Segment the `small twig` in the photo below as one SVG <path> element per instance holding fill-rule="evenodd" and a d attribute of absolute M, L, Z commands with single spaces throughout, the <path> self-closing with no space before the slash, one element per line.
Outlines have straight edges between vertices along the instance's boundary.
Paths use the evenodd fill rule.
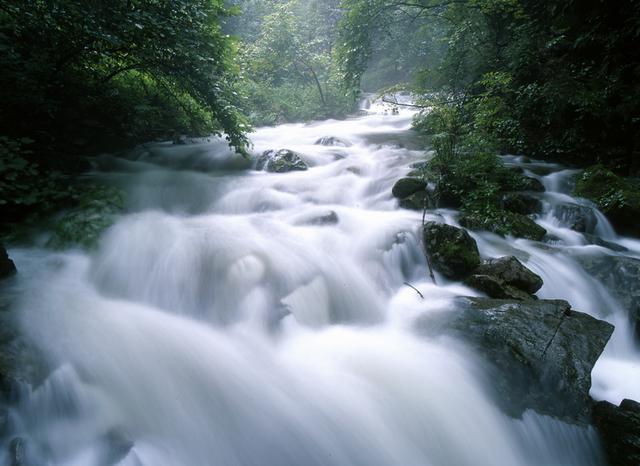
<path fill-rule="evenodd" d="M 416 291 L 417 294 L 423 299 L 424 299 L 424 297 L 422 293 L 415 287 L 409 283 L 408 282 L 404 282 L 404 286 L 405 285 L 411 288 Z"/>

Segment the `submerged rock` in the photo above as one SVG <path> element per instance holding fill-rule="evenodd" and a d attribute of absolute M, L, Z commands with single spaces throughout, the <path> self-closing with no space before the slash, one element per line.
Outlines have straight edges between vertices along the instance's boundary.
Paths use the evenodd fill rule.
<path fill-rule="evenodd" d="M 424 191 L 420 191 L 413 194 L 400 200 L 399 205 L 403 208 L 413 210 L 417 210 L 421 211 L 425 209 L 425 207 L 430 207 L 430 201 L 429 194 L 426 190 Z"/>
<path fill-rule="evenodd" d="M 319 139 L 315 142 L 315 145 L 332 146 L 346 147 L 350 147 L 352 144 L 349 142 L 336 137 L 330 136 L 326 136 Z"/>
<path fill-rule="evenodd" d="M 418 330 L 427 335 L 453 334 L 467 343 L 496 370 L 492 378 L 498 402 L 505 411 L 514 416 L 519 416 L 527 409 L 573 422 L 589 422 L 591 402 L 589 395 L 591 384 L 591 370 L 612 334 L 614 329 L 612 325 L 571 309 L 567 302 L 558 300 L 518 301 L 481 298 L 460 298 L 455 310 L 427 316 L 418 323 Z"/>
<path fill-rule="evenodd" d="M 14 262 L 10 259 L 6 250 L 2 244 L 0 244 L 0 279 L 16 274 L 16 268 Z"/>
<path fill-rule="evenodd" d="M 331 225 L 337 224 L 339 221 L 339 217 L 335 211 L 330 211 L 326 213 L 326 214 L 314 217 L 304 222 L 304 224 L 309 225 L 314 225 L 318 226 Z"/>
<path fill-rule="evenodd" d="M 528 293 L 510 285 L 509 285 L 502 280 L 494 276 L 488 275 L 473 274 L 464 281 L 465 284 L 470 287 L 483 292 L 491 298 L 504 299 L 511 299 L 520 301 L 524 301 L 534 299 L 534 297 Z"/>
<path fill-rule="evenodd" d="M 442 223 L 432 222 L 426 222 L 423 231 L 423 239 L 426 252 L 434 269 L 449 279 L 461 279 L 469 275 L 480 263 L 480 257 L 476 242 L 465 230 Z"/>
<path fill-rule="evenodd" d="M 611 465 L 620 466 L 635 466 L 640 465 L 640 403 L 626 399 L 618 407 L 606 401 L 596 403 L 593 410 L 593 421 L 598 430 Z"/>
<path fill-rule="evenodd" d="M 278 151 L 270 150 L 264 152 L 258 159 L 256 167 L 259 170 L 265 170 L 269 172 L 282 173 L 293 171 L 303 171 L 309 169 L 298 153 L 287 149 L 282 149 Z"/>
<path fill-rule="evenodd" d="M 562 222 L 569 228 L 575 231 L 592 234 L 595 231 L 598 221 L 593 209 L 587 206 L 571 203 L 560 203 L 554 206 L 553 215 Z"/>
<path fill-rule="evenodd" d="M 521 184 L 521 191 L 544 192 L 545 188 L 541 181 L 535 178 L 529 177 L 522 177 Z"/>
<path fill-rule="evenodd" d="M 614 243 L 604 240 L 598 236 L 587 233 L 582 234 L 589 245 L 590 244 L 599 246 L 604 247 L 616 252 L 625 252 L 629 250 L 625 247 L 618 244 Z"/>

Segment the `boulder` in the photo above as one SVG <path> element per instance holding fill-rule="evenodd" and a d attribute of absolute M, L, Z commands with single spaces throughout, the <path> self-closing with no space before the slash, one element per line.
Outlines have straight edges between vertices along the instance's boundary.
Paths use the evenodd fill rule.
<path fill-rule="evenodd" d="M 520 416 L 526 409 L 533 409 L 539 413 L 572 422 L 586 423 L 590 421 L 591 402 L 589 395 L 591 384 L 591 370 L 612 334 L 614 329 L 612 325 L 571 309 L 568 302 L 557 300 L 518 301 L 482 298 L 459 298 L 454 310 L 426 316 L 417 323 L 418 331 L 427 335 L 453 335 L 465 341 L 495 371 L 489 377 L 496 392 L 496 398 L 501 407 L 511 416 Z"/>
<path fill-rule="evenodd" d="M 318 226 L 331 225 L 337 224 L 339 221 L 339 217 L 335 211 L 330 211 L 326 213 L 326 214 L 314 217 L 305 222 L 305 224 Z"/>
<path fill-rule="evenodd" d="M 416 193 L 421 192 L 426 190 L 427 184 L 424 180 L 418 178 L 406 177 L 407 178 L 402 178 L 395 183 L 392 189 L 392 193 L 394 197 L 401 199 L 406 198 Z"/>
<path fill-rule="evenodd" d="M 619 407 L 605 401 L 597 402 L 593 409 L 593 421 L 600 434 L 605 451 L 612 466 L 635 466 L 640 465 L 640 403 L 625 398 Z"/>
<path fill-rule="evenodd" d="M 509 299 L 523 301 L 534 299 L 529 293 L 507 284 L 502 280 L 494 276 L 488 275 L 473 274 L 465 279 L 464 283 L 468 286 L 483 292 L 491 298 L 504 299 Z"/>
<path fill-rule="evenodd" d="M 545 188 L 541 181 L 535 178 L 529 177 L 523 177 L 521 183 L 521 191 L 544 192 Z"/>
<path fill-rule="evenodd" d="M 464 229 L 437 222 L 428 222 L 424 225 L 423 236 L 425 250 L 433 268 L 447 278 L 455 280 L 461 279 L 469 275 L 480 263 L 480 257 L 476 242 Z"/>
<path fill-rule="evenodd" d="M 598 222 L 596 215 L 591 207 L 581 205 L 567 202 L 568 203 L 559 203 L 553 207 L 553 215 L 569 228 L 578 232 L 593 234 Z"/>
<path fill-rule="evenodd" d="M 584 233 L 583 235 L 588 244 L 596 245 L 599 246 L 604 247 L 616 252 L 625 252 L 629 249 L 616 243 L 614 243 L 604 240 L 598 236 L 588 233 Z"/>
<path fill-rule="evenodd" d="M 490 231 L 503 236 L 509 235 L 537 241 L 541 241 L 547 233 L 545 229 L 537 224 L 530 218 L 524 215 L 506 211 L 497 216 L 489 216 L 476 213 L 463 213 L 459 219 L 460 224 L 465 227 L 474 230 L 483 230 Z"/>
<path fill-rule="evenodd" d="M 422 211 L 425 207 L 429 208 L 431 205 L 429 194 L 427 191 L 422 191 L 411 195 L 405 198 L 400 200 L 399 205 L 403 208 L 413 210 L 417 210 Z"/>
<path fill-rule="evenodd" d="M 287 149 L 282 149 L 278 151 L 270 150 L 264 152 L 258 159 L 256 167 L 259 170 L 265 170 L 269 172 L 282 173 L 293 171 L 303 171 L 309 169 L 298 153 Z"/>
<path fill-rule="evenodd" d="M 640 260 L 628 257 L 603 254 L 596 255 L 579 255 L 575 256 L 578 263 L 583 267 L 585 271 L 598 280 L 621 305 L 627 310 L 631 324 L 635 327 L 636 334 L 640 339 Z"/>
<path fill-rule="evenodd" d="M 506 210 L 516 213 L 525 215 L 543 212 L 542 211 L 542 202 L 537 198 L 529 194 L 517 192 L 513 192 L 509 193 L 505 193 L 502 197 L 502 207 Z"/>
<path fill-rule="evenodd" d="M 539 290 L 543 284 L 542 278 L 527 268 L 514 256 L 506 256 L 501 258 L 485 260 L 474 272 L 474 274 L 485 275 L 495 277 L 507 285 L 517 288 L 529 294 L 533 294 Z"/>
<path fill-rule="evenodd" d="M 326 136 L 319 139 L 315 142 L 315 145 L 332 146 L 346 147 L 350 147 L 351 143 L 336 137 L 330 136 Z"/>
<path fill-rule="evenodd" d="M 2 244 L 0 244 L 0 279 L 8 277 L 16 273 L 16 268 L 14 262 L 10 259 L 6 250 Z"/>

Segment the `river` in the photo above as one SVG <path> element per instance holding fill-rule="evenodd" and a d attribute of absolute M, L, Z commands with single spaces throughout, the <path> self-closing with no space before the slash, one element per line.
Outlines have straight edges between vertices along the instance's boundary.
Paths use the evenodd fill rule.
<path fill-rule="evenodd" d="M 15 434 L 25 439 L 29 464 L 80 466 L 117 464 L 123 466 L 203 465 L 240 466 L 480 466 L 580 466 L 605 464 L 596 432 L 527 411 L 521 420 L 504 416 L 488 394 L 485 367 L 474 353 L 453 338 L 427 338 L 412 331 L 415 320 L 424 314 L 452 309 L 454 297 L 478 292 L 439 277 L 438 286 L 431 283 L 418 238 L 422 213 L 398 208 L 390 187 L 425 155 L 410 127 L 413 112 L 405 108 L 395 115 L 376 103 L 363 115 L 350 119 L 258 129 L 251 137 L 255 153 L 284 147 L 301 153 L 310 170 L 278 174 L 253 170 L 251 162 L 231 153 L 223 142 L 202 140 L 189 145 L 153 144 L 124 155 L 96 157 L 92 176 L 127 192 L 127 210 L 105 234 L 95 252 L 13 248 L 9 251 L 20 272 L 10 291 L 18 295 L 24 331 L 50 359 L 55 371 L 10 413 Z M 640 356 L 624 306 L 579 264 L 579 256 L 640 256 L 640 241 L 618 237 L 599 212 L 595 235 L 627 248 L 623 253 L 590 244 L 553 215 L 558 202 L 584 203 L 566 194 L 573 170 L 510 156 L 504 162 L 522 167 L 545 184 L 545 212 L 537 221 L 558 239 L 555 245 L 473 232 L 484 257 L 514 254 L 545 280 L 538 297 L 568 299 L 574 308 L 616 324 L 615 334 L 593 372 L 592 396 L 618 403 L 624 397 L 640 399 Z M 426 216 L 455 224 L 455 211 L 442 210 Z M 323 136 L 344 140 L 344 146 L 316 145 Z M 404 282 L 410 283 L 424 295 L 424 300 Z"/>

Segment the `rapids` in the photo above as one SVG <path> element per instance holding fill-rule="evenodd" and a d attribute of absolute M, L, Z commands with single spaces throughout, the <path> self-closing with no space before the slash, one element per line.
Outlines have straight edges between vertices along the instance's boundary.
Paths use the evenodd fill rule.
<path fill-rule="evenodd" d="M 455 295 L 478 295 L 466 287 L 439 278 L 437 287 L 430 282 L 418 239 L 422 213 L 399 209 L 390 192 L 392 184 L 425 154 L 410 127 L 413 111 L 392 114 L 374 102 L 363 115 L 348 120 L 286 125 L 259 129 L 252 136 L 255 153 L 284 147 L 301 153 L 310 170 L 276 174 L 254 171 L 251 162 L 231 153 L 221 140 L 201 140 L 189 145 L 153 144 L 127 154 L 97 157 L 92 176 L 127 191 L 127 211 L 104 235 L 96 252 L 11 249 L 20 274 L 7 292 L 18 294 L 24 332 L 42 349 L 56 369 L 40 387 L 25 395 L 9 415 L 14 436 L 24 437 L 29 464 L 84 466 L 117 464 L 122 466 L 203 465 L 240 466 L 437 466 L 602 465 L 604 461 L 595 431 L 528 412 L 518 421 L 504 415 L 488 395 L 485 367 L 464 345 L 450 338 L 427 339 L 412 332 L 412 322 L 426 313 L 451 309 Z M 572 170 L 508 156 L 504 161 L 522 167 L 545 184 L 545 213 L 537 220 L 563 244 L 558 246 L 473 232 L 484 257 L 514 254 L 546 281 L 539 297 L 567 299 L 577 309 L 616 324 L 614 336 L 594 370 L 593 397 L 618 402 L 624 397 L 640 399 L 640 357 L 624 307 L 575 261 L 575 254 L 640 256 L 640 241 L 618 237 L 600 213 L 596 235 L 629 248 L 623 253 L 592 245 L 553 216 L 554 202 L 584 203 L 567 195 Z M 331 135 L 349 143 L 345 147 L 315 145 L 316 140 Z M 427 215 L 455 224 L 455 211 L 441 210 Z M 426 298 L 422 299 L 405 282 L 413 284 Z"/>

